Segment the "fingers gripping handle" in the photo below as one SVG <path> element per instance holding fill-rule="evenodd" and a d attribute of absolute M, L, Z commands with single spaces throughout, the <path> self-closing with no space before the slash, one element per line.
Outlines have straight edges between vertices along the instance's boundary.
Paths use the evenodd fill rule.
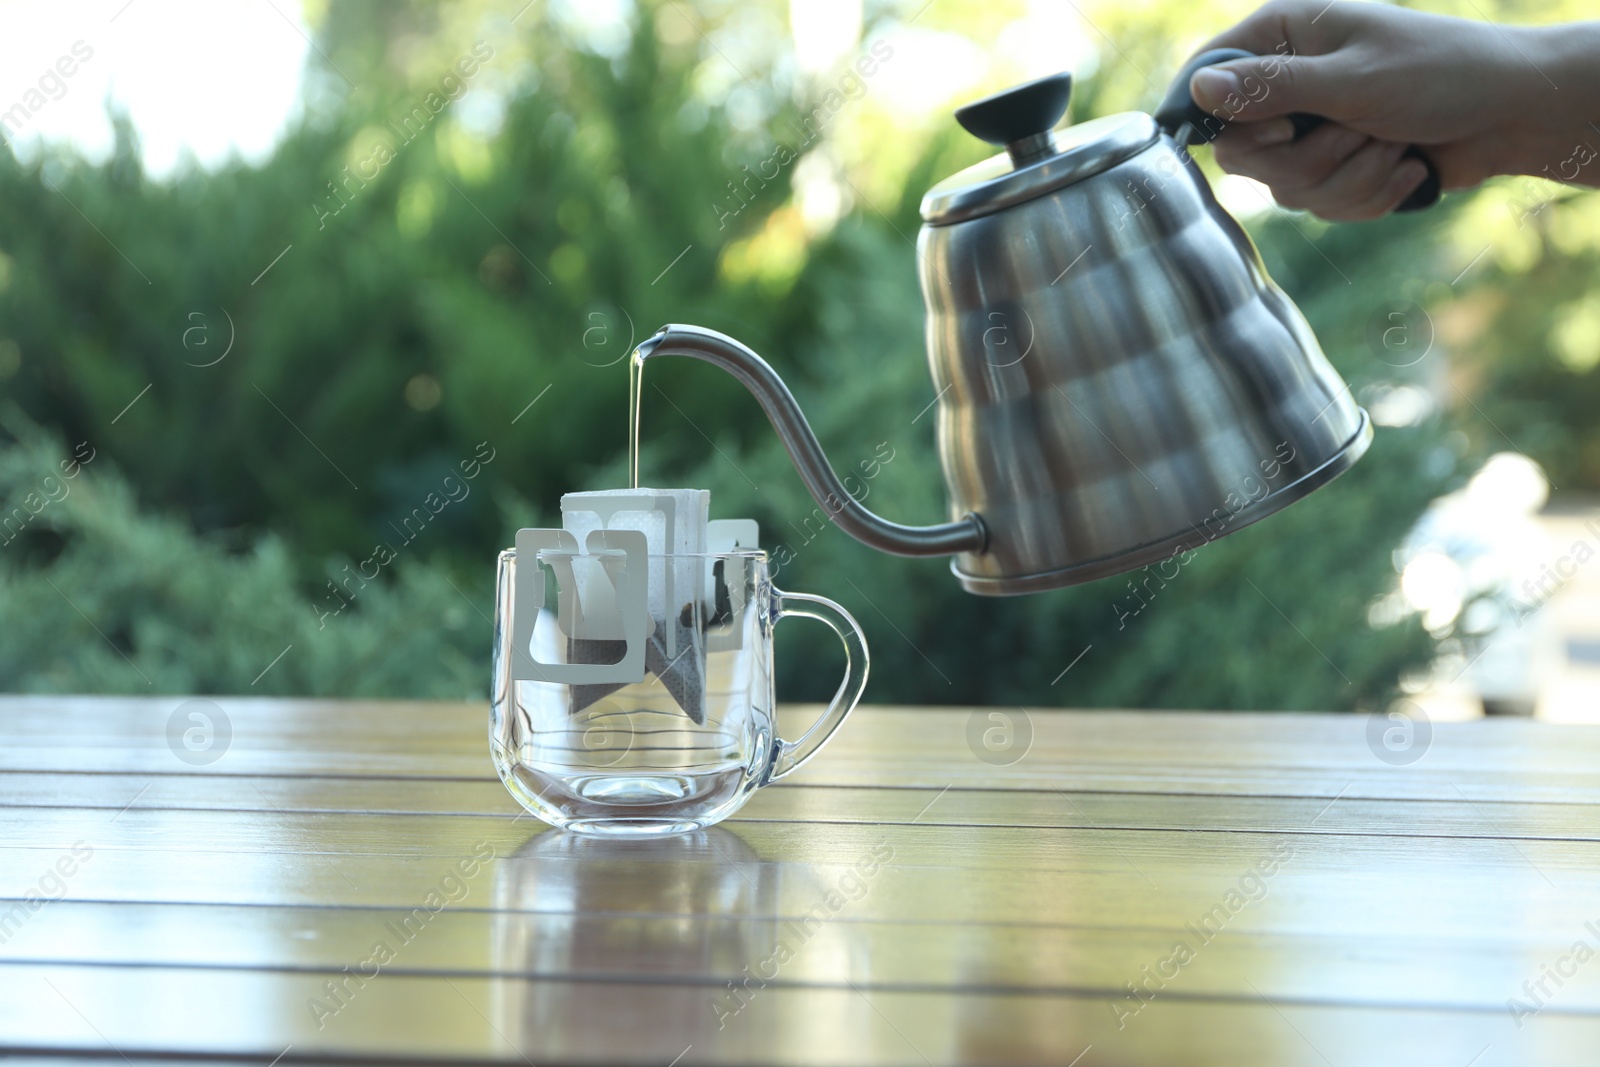
<path fill-rule="evenodd" d="M 1179 72 L 1155 116 L 1159 125 L 1182 143 L 1192 145 L 1211 142 L 1229 126 L 1231 117 L 1207 112 L 1194 101 L 1190 89 L 1191 76 L 1201 68 L 1240 59 L 1251 58 L 1255 54 L 1244 50 L 1223 48 L 1204 52 L 1192 58 Z M 1396 210 L 1403 212 L 1417 211 L 1432 206 L 1440 198 L 1442 186 L 1438 171 L 1431 159 L 1416 145 L 1410 145 L 1402 157 L 1419 160 L 1427 168 L 1427 177 Z M 1294 113 L 1288 116 L 1293 124 L 1297 140 L 1328 121 L 1324 116 L 1305 113 Z"/>
<path fill-rule="evenodd" d="M 820 718 L 796 742 L 776 741 L 774 758 L 766 781 L 777 781 L 797 769 L 819 751 L 860 699 L 868 677 L 869 659 L 864 634 L 856 620 L 841 606 L 828 599 L 807 594 L 785 593 L 774 589 L 777 619 L 793 617 L 814 619 L 828 626 L 840 639 L 846 654 L 846 672 L 829 706 Z"/>
<path fill-rule="evenodd" d="M 1190 86 L 1194 74 L 1201 68 L 1255 56 L 1250 52 L 1241 49 L 1221 48 L 1207 51 L 1192 57 L 1181 69 L 1171 84 L 1163 101 L 1154 116 L 1159 126 L 1183 144 L 1192 145 L 1209 143 L 1229 127 L 1232 115 L 1217 115 L 1203 109 L 1193 98 Z M 1324 121 L 1319 116 L 1290 116 L 1295 123 L 1297 137 Z M 1311 127 L 1300 129 L 1303 119 L 1313 119 Z"/>

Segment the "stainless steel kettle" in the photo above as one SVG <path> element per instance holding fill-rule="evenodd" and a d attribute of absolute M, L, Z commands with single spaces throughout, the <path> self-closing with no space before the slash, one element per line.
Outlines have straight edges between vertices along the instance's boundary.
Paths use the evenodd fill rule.
<path fill-rule="evenodd" d="M 642 344 L 635 357 L 692 356 L 732 372 L 760 402 L 813 496 L 845 532 L 873 548 L 905 556 L 954 555 L 952 569 L 966 591 L 990 596 L 1028 593 L 1076 584 L 1179 556 L 1267 516 L 1324 484 L 1357 462 L 1372 438 L 1371 423 L 1324 356 L 1304 317 L 1268 276 L 1251 239 L 1220 205 L 1184 146 L 1196 133 L 1182 111 L 1163 105 L 1163 124 L 1141 112 L 1112 115 L 1051 132 L 1067 106 L 1071 78 L 1063 73 L 964 106 L 956 116 L 968 131 L 1006 150 L 939 183 L 924 196 L 918 250 L 930 369 L 937 396 L 937 439 L 953 521 L 928 527 L 899 526 L 870 512 L 846 491 L 782 379 L 753 351 L 725 335 L 694 326 L 670 325 Z M 1186 101 L 1189 67 L 1173 90 Z"/>

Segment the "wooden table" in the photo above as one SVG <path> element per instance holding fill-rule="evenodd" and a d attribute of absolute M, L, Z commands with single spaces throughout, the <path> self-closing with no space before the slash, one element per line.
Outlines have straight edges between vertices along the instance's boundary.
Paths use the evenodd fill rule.
<path fill-rule="evenodd" d="M 31 1053 L 20 1062 L 196 1060 L 690 1064 L 698 1063 L 1203 1065 L 1552 1065 L 1600 1063 L 1600 919 L 1600 732 L 1507 721 L 1435 726 L 1425 756 L 1403 767 L 1376 758 L 1362 717 L 863 708 L 795 783 L 764 790 L 722 828 L 640 844 L 570 839 L 522 815 L 492 774 L 482 705 L 220 699 L 232 740 L 215 763 L 182 762 L 166 739 L 177 699 L 0 699 L 0 938 L 0 1051 Z M 1012 715 L 1020 759 L 982 747 L 995 711 Z"/>

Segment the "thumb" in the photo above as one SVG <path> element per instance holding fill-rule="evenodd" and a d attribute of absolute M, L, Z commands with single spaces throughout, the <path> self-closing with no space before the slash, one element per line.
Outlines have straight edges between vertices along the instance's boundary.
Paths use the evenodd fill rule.
<path fill-rule="evenodd" d="M 1199 108 L 1225 121 L 1256 121 L 1304 111 L 1338 121 L 1341 100 L 1348 97 L 1348 81 L 1339 69 L 1341 65 L 1334 55 L 1302 56 L 1259 56 L 1201 68 L 1191 77 L 1190 92 Z"/>

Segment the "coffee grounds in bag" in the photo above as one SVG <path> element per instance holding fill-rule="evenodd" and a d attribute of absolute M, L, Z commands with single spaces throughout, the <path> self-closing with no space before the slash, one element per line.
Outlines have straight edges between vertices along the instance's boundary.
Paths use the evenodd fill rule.
<path fill-rule="evenodd" d="M 705 724 L 704 685 L 701 668 L 704 658 L 699 630 L 694 624 L 693 604 L 686 603 L 670 623 L 674 631 L 676 655 L 669 658 L 661 620 L 656 621 L 652 632 L 646 640 L 645 659 L 646 676 L 655 675 L 681 709 L 697 725 Z M 575 664 L 608 664 L 620 661 L 626 650 L 626 641 L 569 639 L 567 662 Z M 625 687 L 629 683 L 595 683 L 572 686 L 571 714 L 579 714 L 600 700 Z"/>

